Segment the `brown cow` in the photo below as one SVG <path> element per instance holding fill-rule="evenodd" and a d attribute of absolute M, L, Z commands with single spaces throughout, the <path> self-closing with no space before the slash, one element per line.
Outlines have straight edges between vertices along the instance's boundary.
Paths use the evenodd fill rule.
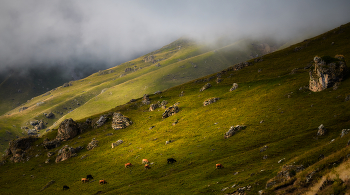
<path fill-rule="evenodd" d="M 84 183 L 88 182 L 89 180 L 87 178 L 83 178 L 80 180 Z"/>
<path fill-rule="evenodd" d="M 143 159 L 142 162 L 142 164 L 148 164 L 150 162 L 146 159 Z"/>
<path fill-rule="evenodd" d="M 148 165 L 150 164 L 145 164 L 145 169 L 150 169 L 152 168 Z"/>
<path fill-rule="evenodd" d="M 219 169 L 220 168 L 224 168 L 222 164 L 216 164 L 216 168 Z"/>
<path fill-rule="evenodd" d="M 126 163 L 125 166 L 125 168 L 127 168 L 133 165 L 130 163 Z"/>
<path fill-rule="evenodd" d="M 100 184 L 106 184 L 108 183 L 104 180 L 100 180 L 99 183 Z"/>

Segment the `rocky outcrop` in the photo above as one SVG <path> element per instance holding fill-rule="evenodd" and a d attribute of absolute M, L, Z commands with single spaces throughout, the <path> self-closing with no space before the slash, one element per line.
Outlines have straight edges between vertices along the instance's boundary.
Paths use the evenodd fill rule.
<path fill-rule="evenodd" d="M 323 124 L 321 124 L 318 128 L 317 136 L 321 136 L 325 135 L 326 131 L 327 131 Z"/>
<path fill-rule="evenodd" d="M 23 111 L 29 108 L 27 107 L 21 107 L 20 109 L 19 107 L 19 112 Z"/>
<path fill-rule="evenodd" d="M 230 90 L 230 92 L 238 88 L 238 84 L 237 83 L 233 83 L 233 85 Z"/>
<path fill-rule="evenodd" d="M 167 108 L 162 115 L 163 120 L 165 118 L 167 118 L 179 112 L 178 103 L 174 104 L 174 105 Z"/>
<path fill-rule="evenodd" d="M 42 121 L 40 121 L 35 127 L 34 125 L 35 130 L 41 130 L 45 128 L 44 122 Z"/>
<path fill-rule="evenodd" d="M 58 133 L 57 134 L 56 139 L 61 141 L 65 141 L 69 139 L 73 138 L 82 132 L 81 131 L 79 127 L 79 126 L 73 119 L 69 118 L 70 119 L 65 119 L 60 125 L 58 129 Z"/>
<path fill-rule="evenodd" d="M 119 140 L 113 143 L 112 144 L 112 148 L 114 148 L 119 145 L 123 143 L 123 140 Z"/>
<path fill-rule="evenodd" d="M 209 83 L 205 84 L 200 90 L 200 92 L 201 92 L 213 86 Z"/>
<path fill-rule="evenodd" d="M 63 161 L 64 161 L 72 157 L 73 157 L 77 156 L 77 152 L 78 152 L 83 148 L 79 146 L 80 147 L 74 148 L 67 145 L 65 145 L 65 146 L 61 148 L 58 152 L 55 162 L 57 163 Z"/>
<path fill-rule="evenodd" d="M 10 160 L 16 163 L 19 162 L 24 161 L 26 152 L 38 138 L 34 136 L 29 136 L 27 137 L 19 138 L 10 142 L 9 143 L 9 147 L 6 151 L 6 155 L 9 156 L 10 156 Z"/>
<path fill-rule="evenodd" d="M 313 67 L 311 67 L 309 74 L 310 77 L 309 82 L 309 89 L 314 92 L 318 92 L 330 87 L 333 87 L 337 82 L 341 82 L 344 78 L 347 72 L 347 68 L 346 64 L 342 55 L 336 55 L 335 58 L 329 57 L 331 56 L 317 57 L 319 56 L 314 57 L 314 62 Z"/>
<path fill-rule="evenodd" d="M 235 126 L 231 126 L 229 130 L 226 132 L 224 136 L 226 139 L 232 136 L 239 131 L 244 129 L 247 127 L 242 125 L 241 125 L 237 125 Z"/>
<path fill-rule="evenodd" d="M 149 96 L 150 95 L 146 94 L 143 96 L 142 103 L 146 105 L 147 105 L 151 103 L 150 100 Z"/>
<path fill-rule="evenodd" d="M 86 149 L 88 150 L 92 150 L 94 148 L 98 146 L 99 141 L 97 139 L 96 141 L 94 137 L 91 142 L 88 144 Z"/>
<path fill-rule="evenodd" d="M 203 104 L 205 106 L 206 106 L 215 102 L 219 100 L 219 98 L 215 97 L 211 98 L 210 98 L 204 101 Z"/>
<path fill-rule="evenodd" d="M 114 130 L 123 129 L 131 125 L 132 125 L 133 122 L 127 117 L 124 116 L 120 113 L 115 112 L 113 115 L 112 127 Z"/>

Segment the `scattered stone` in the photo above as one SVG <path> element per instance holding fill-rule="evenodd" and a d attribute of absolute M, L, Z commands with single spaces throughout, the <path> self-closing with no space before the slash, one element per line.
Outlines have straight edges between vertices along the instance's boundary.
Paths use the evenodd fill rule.
<path fill-rule="evenodd" d="M 266 189 L 271 187 L 277 184 L 283 183 L 284 182 L 292 178 L 297 173 L 303 170 L 305 170 L 304 169 L 303 165 L 283 165 L 281 171 L 277 173 L 277 176 L 269 180 L 266 184 Z"/>
<path fill-rule="evenodd" d="M 87 154 L 84 155 L 80 157 L 82 158 L 79 159 L 83 160 L 84 159 L 89 155 Z"/>
<path fill-rule="evenodd" d="M 157 91 L 153 94 L 157 95 L 163 93 L 161 91 Z"/>
<path fill-rule="evenodd" d="M 226 132 L 224 136 L 226 139 L 232 136 L 239 131 L 244 129 L 247 127 L 245 126 L 235 125 L 237 126 L 231 126 L 229 130 Z"/>
<path fill-rule="evenodd" d="M 112 144 L 112 148 L 113 148 L 123 143 L 123 140 L 118 140 L 117 142 L 113 143 Z"/>
<path fill-rule="evenodd" d="M 345 76 L 347 69 L 346 62 L 345 64 L 344 57 L 341 55 L 337 55 L 333 58 L 329 56 L 320 57 L 316 56 L 314 59 L 314 64 L 309 73 L 310 78 L 309 83 L 309 89 L 314 92 L 322 91 L 323 90 L 330 87 L 334 86 L 336 82 L 341 82 Z"/>
<path fill-rule="evenodd" d="M 342 137 L 349 133 L 350 131 L 350 129 L 343 129 L 341 133 L 341 137 Z"/>
<path fill-rule="evenodd" d="M 69 139 L 73 138 L 82 132 L 80 128 L 79 127 L 78 123 L 76 123 L 73 119 L 69 118 L 70 119 L 65 119 L 59 126 L 57 134 L 56 139 L 61 141 L 65 141 Z"/>
<path fill-rule="evenodd" d="M 45 163 L 47 164 L 50 163 L 50 159 L 46 159 Z"/>
<path fill-rule="evenodd" d="M 267 150 L 268 146 L 267 145 L 263 146 L 260 150 L 260 152 L 263 152 Z"/>
<path fill-rule="evenodd" d="M 159 104 L 151 104 L 149 110 L 149 111 L 153 111 L 159 107 Z"/>
<path fill-rule="evenodd" d="M 165 145 L 169 144 L 173 141 L 169 140 L 165 142 Z"/>
<path fill-rule="evenodd" d="M 304 48 L 301 46 L 299 47 L 295 47 L 294 50 L 296 52 L 302 50 Z"/>
<path fill-rule="evenodd" d="M 146 105 L 147 105 L 151 103 L 150 100 L 149 96 L 150 95 L 146 94 L 143 96 L 142 103 Z"/>
<path fill-rule="evenodd" d="M 323 124 L 321 124 L 318 128 L 317 136 L 321 136 L 325 135 L 326 131 L 327 131 Z"/>
<path fill-rule="evenodd" d="M 120 112 L 115 112 L 113 115 L 112 128 L 115 130 L 119 129 L 123 129 L 131 125 L 132 125 L 133 122 L 127 117 L 123 116 Z"/>
<path fill-rule="evenodd" d="M 105 123 L 107 120 L 107 116 L 105 115 L 101 115 L 99 119 L 96 123 L 96 128 L 100 127 L 105 124 Z"/>
<path fill-rule="evenodd" d="M 203 104 L 205 106 L 206 106 L 215 102 L 220 99 L 216 97 L 212 97 L 214 98 L 210 98 L 204 101 Z"/>
<path fill-rule="evenodd" d="M 47 157 L 50 157 L 54 155 L 56 153 L 52 152 L 48 152 L 47 155 Z"/>
<path fill-rule="evenodd" d="M 19 112 L 26 110 L 28 107 L 21 107 L 20 109 L 19 107 Z"/>
<path fill-rule="evenodd" d="M 269 157 L 266 155 L 265 155 L 263 156 L 263 160 L 265 160 Z"/>
<path fill-rule="evenodd" d="M 171 124 L 174 126 L 178 123 L 178 119 L 177 119 Z"/>
<path fill-rule="evenodd" d="M 150 56 L 147 56 L 143 58 L 144 62 L 147 62 L 145 63 L 150 62 L 155 63 L 156 61 L 154 56 L 152 55 L 148 55 Z"/>
<path fill-rule="evenodd" d="M 213 86 L 209 83 L 205 84 L 200 90 L 200 92 L 201 92 Z"/>
<path fill-rule="evenodd" d="M 313 178 L 313 176 L 316 172 L 317 171 L 313 171 L 307 175 L 306 178 L 306 183 L 309 183 Z"/>
<path fill-rule="evenodd" d="M 218 84 L 222 81 L 222 79 L 218 77 L 216 81 L 217 85 Z"/>
<path fill-rule="evenodd" d="M 86 149 L 88 150 L 92 150 L 94 148 L 98 146 L 99 141 L 95 140 L 95 138 L 93 138 L 91 142 L 88 144 Z"/>
<path fill-rule="evenodd" d="M 285 158 L 282 159 L 278 161 L 279 164 L 283 162 L 285 159 Z"/>
<path fill-rule="evenodd" d="M 70 83 L 64 83 L 62 87 L 68 87 L 73 85 L 72 82 L 68 82 Z"/>
<path fill-rule="evenodd" d="M 345 101 L 349 101 L 350 99 L 350 95 L 348 95 L 345 97 Z"/>
<path fill-rule="evenodd" d="M 163 120 L 165 118 L 167 118 L 179 112 L 178 104 L 174 104 L 174 105 L 167 108 L 162 115 Z"/>
<path fill-rule="evenodd" d="M 238 84 L 237 83 L 233 83 L 233 85 L 230 90 L 230 92 L 238 88 Z"/>
<path fill-rule="evenodd" d="M 180 97 L 184 96 L 184 91 L 181 91 L 180 96 L 179 94 Z"/>

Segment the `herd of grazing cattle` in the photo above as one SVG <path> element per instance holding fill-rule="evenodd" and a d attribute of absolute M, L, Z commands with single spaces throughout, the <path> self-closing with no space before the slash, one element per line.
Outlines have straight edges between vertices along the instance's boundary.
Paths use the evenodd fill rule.
<path fill-rule="evenodd" d="M 145 164 L 145 169 L 151 169 L 150 164 L 149 166 L 149 161 L 146 159 L 142 159 L 142 164 Z M 83 184 L 84 183 L 89 182 L 90 179 L 93 179 L 92 175 L 87 175 L 86 178 L 82 178 L 81 180 Z M 178 162 L 173 158 L 168 158 L 167 161 L 168 165 L 170 162 L 171 164 L 175 162 Z M 219 169 L 224 168 L 222 164 L 216 164 L 216 169 Z M 107 184 L 107 181 L 105 180 L 99 180 L 99 184 Z M 125 166 L 125 168 L 130 168 L 128 167 L 134 166 L 130 163 L 126 163 Z M 66 190 L 71 189 L 66 185 L 64 185 L 63 188 L 63 190 Z"/>

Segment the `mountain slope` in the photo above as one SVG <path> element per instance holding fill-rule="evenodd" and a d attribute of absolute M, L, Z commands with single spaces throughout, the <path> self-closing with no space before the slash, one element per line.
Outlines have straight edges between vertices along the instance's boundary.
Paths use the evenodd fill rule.
<path fill-rule="evenodd" d="M 127 102 L 131 99 L 135 99 L 147 94 L 151 94 L 157 91 L 161 91 L 173 86 L 187 82 L 193 79 L 219 71 L 236 63 L 250 58 L 251 53 L 260 55 L 264 52 L 251 44 L 257 41 L 247 40 L 243 40 L 239 41 L 220 49 L 213 51 L 209 48 L 184 39 L 180 39 L 158 50 L 144 56 L 109 69 L 101 71 L 83 79 L 67 83 L 63 86 L 52 90 L 31 100 L 0 117 L 0 135 L 5 141 L 0 140 L 0 144 L 9 140 L 15 136 L 24 136 L 28 130 L 22 128 L 34 129 L 29 123 L 32 121 L 41 120 L 46 124 L 46 128 L 39 131 L 41 132 L 53 128 L 66 118 L 71 118 L 79 119 L 105 111 Z M 55 117 L 47 119 L 42 113 L 54 113 Z M 4 145 L 1 145 L 0 152 L 4 151 Z M 6 130 L 12 134 L 5 134 Z"/>
<path fill-rule="evenodd" d="M 169 102 L 168 106 L 178 102 L 180 111 L 169 118 L 162 119 L 163 108 L 159 108 L 154 111 L 149 111 L 149 105 L 142 104 L 141 99 L 118 106 L 105 112 L 89 116 L 94 124 L 104 114 L 119 112 L 133 120 L 133 124 L 125 129 L 115 130 L 111 128 L 111 115 L 104 125 L 98 128 L 86 128 L 82 134 L 68 141 L 62 143 L 60 147 L 46 151 L 41 144 L 45 138 L 53 139 L 57 135 L 57 130 L 50 131 L 36 142 L 26 154 L 31 159 L 24 163 L 13 164 L 8 162 L 0 167 L 0 186 L 2 194 L 15 194 L 25 191 L 31 194 L 62 194 L 62 185 L 69 185 L 69 194 L 92 194 L 96 193 L 111 194 L 214 194 L 233 193 L 245 186 L 245 194 L 257 194 L 262 189 L 268 194 L 297 194 L 305 191 L 324 174 L 345 160 L 350 150 L 347 146 L 350 134 L 340 138 L 341 129 L 349 129 L 350 123 L 349 101 L 344 101 L 350 90 L 350 79 L 346 78 L 336 90 L 330 89 L 315 93 L 305 88 L 309 81 L 308 67 L 315 55 L 324 56 L 333 56 L 337 54 L 344 54 L 347 65 L 350 48 L 350 24 L 346 24 L 329 32 L 279 51 L 263 56 L 262 60 L 250 60 L 251 65 L 236 71 L 230 68 L 220 72 L 223 82 L 215 83 L 217 73 L 167 89 L 163 93 L 150 95 L 151 104 L 164 100 Z M 93 139 L 99 140 L 98 147 L 91 150 L 82 149 L 75 157 L 59 163 L 52 163 L 56 155 L 50 157 L 51 162 L 46 165 L 47 151 L 56 152 L 64 145 L 85 147 Z M 265 189 L 267 182 L 282 170 L 282 165 L 302 165 L 306 170 L 291 174 L 291 179 L 277 186 Z M 230 126 L 245 125 L 245 129 L 239 131 L 228 139 L 223 138 Z M 322 123 L 329 131 L 323 136 L 317 136 L 317 128 Z M 212 97 L 218 97 L 219 101 L 203 107 L 203 101 Z M 141 162 L 144 157 L 151 161 L 151 169 L 145 170 Z M 80 179 L 91 173 L 95 179 L 89 183 L 82 183 Z M 122 144 L 111 150 L 111 143 L 123 139 Z M 209 81 L 212 87 L 201 92 L 198 90 Z M 109 183 L 101 186 L 96 182 L 100 179 L 104 179 Z M 50 180 L 55 180 L 54 184 L 40 191 Z M 178 161 L 168 165 L 167 158 L 174 158 Z M 306 179 L 314 170 L 312 181 L 307 183 Z M 223 164 L 224 169 L 214 169 L 217 163 Z M 233 83 L 238 83 L 238 88 L 230 92 Z M 133 167 L 125 168 L 124 163 L 133 163 Z M 80 117 L 79 123 L 85 123 L 86 118 Z M 179 96 L 182 90 L 185 96 Z M 345 192 L 347 187 L 339 192 Z M 172 125 L 175 120 L 178 124 Z"/>

